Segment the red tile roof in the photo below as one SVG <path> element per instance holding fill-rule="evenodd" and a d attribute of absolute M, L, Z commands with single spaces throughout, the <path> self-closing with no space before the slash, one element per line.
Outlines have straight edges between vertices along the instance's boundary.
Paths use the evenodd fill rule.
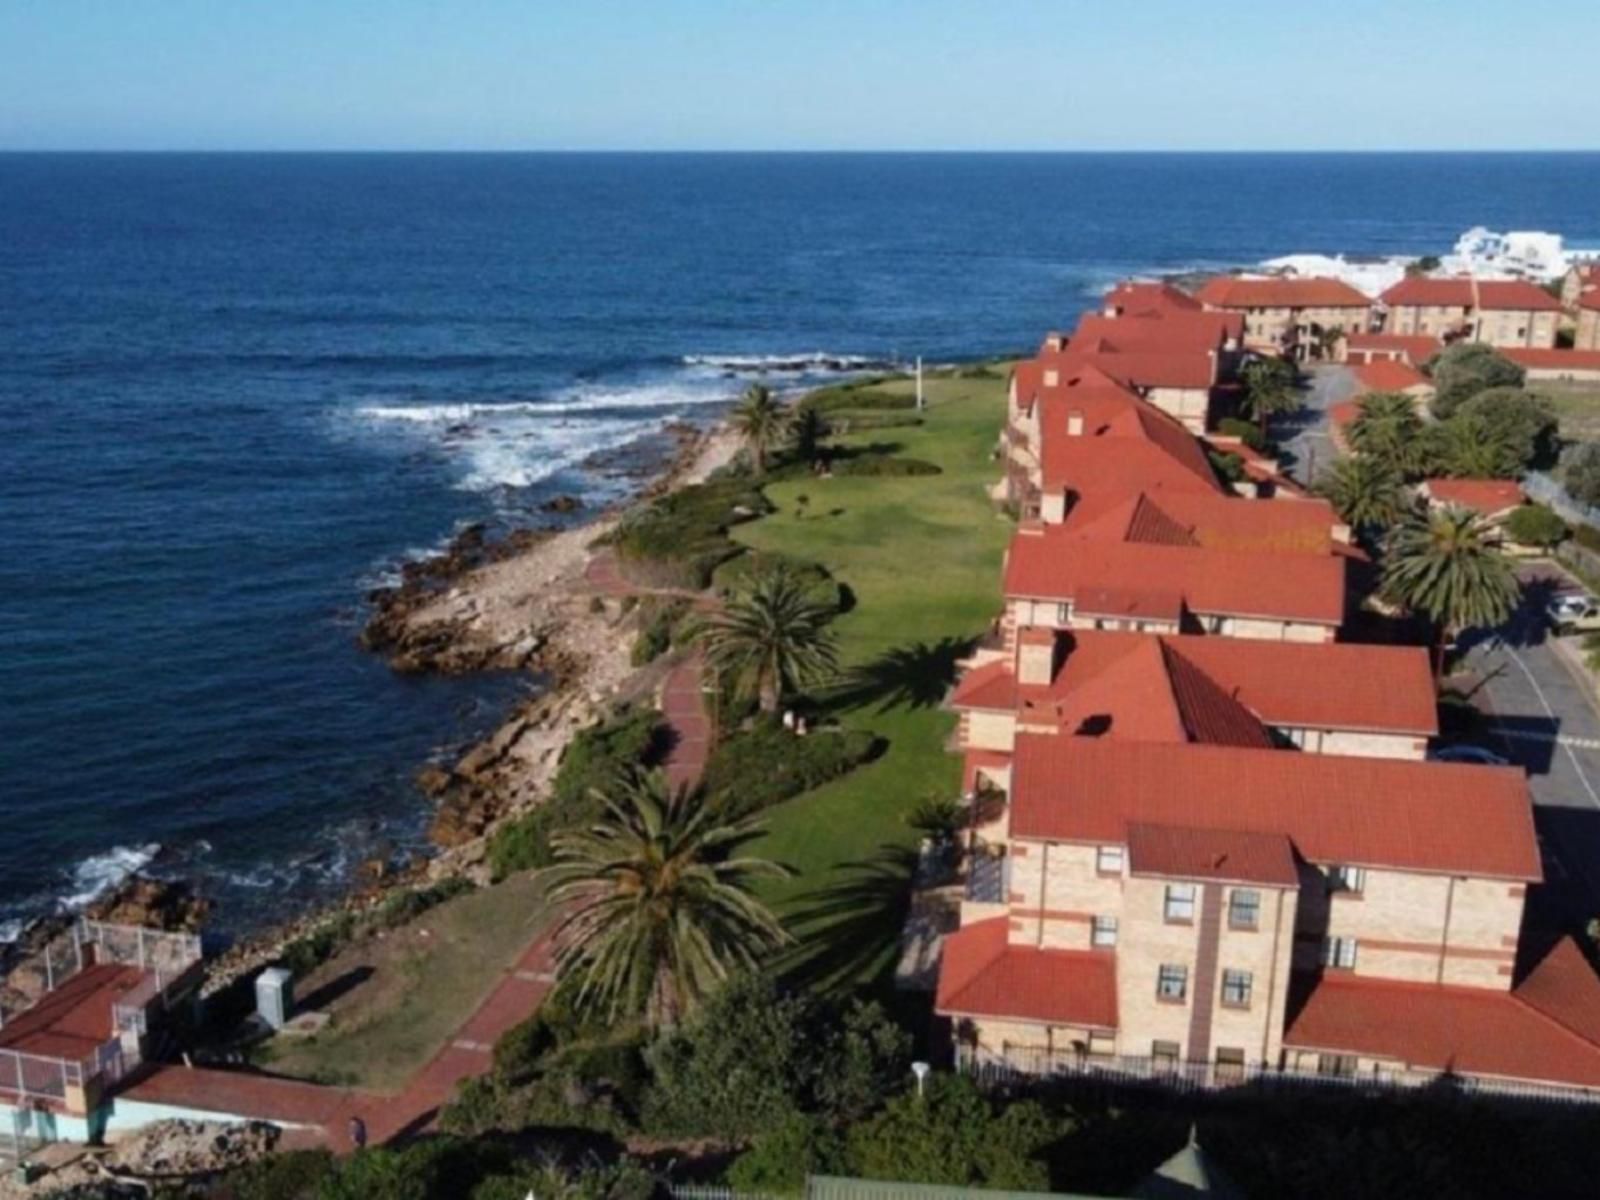
<path fill-rule="evenodd" d="M 1082 537 L 1171 546 L 1187 546 L 1234 552 L 1327 555 L 1332 552 L 1334 527 L 1340 522 L 1331 507 L 1323 500 L 1285 501 L 1259 501 L 1210 493 L 1171 491 L 1152 495 L 1143 493 L 1080 515 L 1076 508 L 1069 512 L 1065 527 Z"/>
<path fill-rule="evenodd" d="M 1102 338 L 1122 351 L 1204 351 L 1222 348 L 1227 341 L 1242 339 L 1245 319 L 1242 313 L 1158 310 L 1112 317 L 1088 312 L 1079 319 L 1075 338 L 1087 340 Z"/>
<path fill-rule="evenodd" d="M 1133 822 L 1126 827 L 1130 871 L 1136 875 L 1155 875 L 1182 879 L 1249 882 L 1289 888 L 1298 887 L 1299 879 L 1290 842 L 1283 835 L 1197 829 L 1192 827 Z"/>
<path fill-rule="evenodd" d="M 1127 495 L 1131 486 L 1166 486 L 1221 494 L 1222 489 L 1199 442 L 1179 421 L 1121 388 L 1090 385 L 1039 390 L 1042 484 L 1048 489 L 1071 487 L 1080 494 L 1100 498 Z M 1066 432 L 1074 415 L 1083 419 L 1083 433 L 1077 437 Z"/>
<path fill-rule="evenodd" d="M 1211 279 L 1196 294 L 1205 305 L 1220 308 L 1290 308 L 1371 307 L 1372 300 L 1353 287 L 1339 280 L 1328 278 L 1247 278 L 1224 276 Z"/>
<path fill-rule="evenodd" d="M 1075 732 L 1094 716 L 1110 716 L 1106 735 L 1156 740 L 1187 740 L 1172 664 L 1179 661 L 1209 679 L 1220 692 L 1261 723 L 1277 727 L 1403 734 L 1428 737 L 1438 733 L 1434 688 L 1426 649 L 1419 647 L 1374 646 L 1349 643 L 1295 643 L 1185 635 L 1169 637 L 1128 632 L 1079 630 L 1057 633 L 1062 659 L 1050 685 L 1018 685 L 1009 661 L 996 661 L 966 673 L 951 698 L 952 707 L 1019 713 L 1026 724 L 1049 723 L 1066 732 Z M 1167 652 L 1154 654 L 1156 642 Z"/>
<path fill-rule="evenodd" d="M 1506 347 L 1498 350 L 1500 354 L 1515 363 L 1526 368 L 1550 370 L 1566 369 L 1584 371 L 1600 371 L 1600 351 L 1588 351 L 1571 349 Z"/>
<path fill-rule="evenodd" d="M 112 964 L 98 964 L 89 966 L 43 997 L 37 1005 L 9 1019 L 0 1031 L 0 1048 L 28 1055 L 83 1061 L 114 1035 L 112 1006 L 143 980 L 145 974 L 135 967 Z M 0 1073 L 0 1089 L 8 1082 Z"/>
<path fill-rule="evenodd" d="M 1423 485 L 1430 497 L 1441 504 L 1454 505 L 1470 509 L 1484 515 L 1493 515 L 1518 506 L 1525 502 L 1525 494 L 1516 481 L 1492 479 L 1427 479 Z"/>
<path fill-rule="evenodd" d="M 1053 950 L 1008 943 L 1008 918 L 1002 917 L 971 923 L 945 938 L 935 1005 L 940 1014 L 976 1017 L 1005 1017 L 1051 1024 L 1114 1030 L 1118 1022 L 1114 956 L 1111 952 Z"/>
<path fill-rule="evenodd" d="M 1406 364 L 1390 360 L 1380 360 L 1372 363 L 1353 365 L 1350 369 L 1366 392 L 1404 392 L 1408 389 L 1419 386 L 1433 387 L 1431 379 L 1413 367 Z"/>
<path fill-rule="evenodd" d="M 1540 287 L 1522 280 L 1476 280 L 1466 277 L 1429 278 L 1425 277 L 1406 277 L 1382 293 L 1382 300 L 1392 307 L 1421 305 L 1519 311 L 1559 311 L 1559 301 Z"/>
<path fill-rule="evenodd" d="M 1201 307 L 1200 302 L 1186 292 L 1169 283 L 1124 281 L 1107 293 L 1103 307 L 1116 311 L 1161 310 L 1198 311 Z"/>
<path fill-rule="evenodd" d="M 1219 830 L 1285 834 L 1308 861 L 1485 877 L 1538 881 L 1542 876 L 1526 782 L 1520 769 L 1236 748 L 1019 733 L 1014 746 L 1010 824 L 1012 838 L 1104 844 L 1125 842 L 1129 822 L 1176 824 Z"/>
<path fill-rule="evenodd" d="M 1346 350 L 1352 352 L 1397 352 L 1403 354 L 1412 366 L 1421 367 L 1443 348 L 1443 344 L 1438 337 L 1389 334 L 1352 333 L 1346 336 Z"/>
<path fill-rule="evenodd" d="M 1096 368 L 1119 383 L 1139 389 L 1156 388 L 1201 389 L 1212 387 L 1216 378 L 1216 359 L 1210 352 L 1195 350 L 1156 350 L 1131 347 L 1123 351 L 1111 339 L 1096 337 L 1081 341 L 1074 339 L 1060 354 L 1039 356 L 1043 369 L 1056 368 L 1065 376 L 1090 367 Z"/>
<path fill-rule="evenodd" d="M 1551 1082 L 1600 1088 L 1600 981 L 1576 945 L 1569 938 L 1557 944 L 1513 991 L 1401 982 L 1329 972 L 1293 1001 L 1284 1040 L 1289 1047 L 1358 1054 L 1419 1068 L 1517 1080 Z"/>
<path fill-rule="evenodd" d="M 1058 525 L 1034 533 L 1022 531 L 1013 536 L 1005 564 L 1004 591 L 1007 596 L 1063 601 L 1115 588 L 1125 595 L 1180 596 L 1193 612 L 1297 621 L 1335 626 L 1343 622 L 1345 598 L 1345 561 L 1334 555 L 1243 553 L 1192 547 L 1163 546 L 1085 539 Z"/>
<path fill-rule="evenodd" d="M 1600 286 L 1591 285 L 1579 293 L 1578 306 L 1585 309 L 1600 311 Z"/>

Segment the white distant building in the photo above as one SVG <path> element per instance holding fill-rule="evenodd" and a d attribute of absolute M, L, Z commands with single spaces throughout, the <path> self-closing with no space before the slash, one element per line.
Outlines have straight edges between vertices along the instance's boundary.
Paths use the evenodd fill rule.
<path fill-rule="evenodd" d="M 1467 231 L 1458 240 L 1452 254 L 1444 258 L 1443 269 L 1448 273 L 1473 275 L 1480 278 L 1519 278 L 1547 282 L 1563 276 L 1572 264 L 1561 235 L 1539 231 L 1514 231 L 1502 234 L 1479 226 Z"/>
<path fill-rule="evenodd" d="M 1260 266 L 1265 273 L 1294 277 L 1336 279 L 1369 296 L 1377 296 L 1404 277 L 1406 265 L 1413 260 L 1409 257 L 1366 257 L 1348 258 L 1343 255 L 1330 256 L 1321 254 L 1293 254 L 1264 261 Z"/>

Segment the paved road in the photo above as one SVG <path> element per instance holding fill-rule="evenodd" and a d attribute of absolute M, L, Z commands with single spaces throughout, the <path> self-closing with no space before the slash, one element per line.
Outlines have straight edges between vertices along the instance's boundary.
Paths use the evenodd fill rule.
<path fill-rule="evenodd" d="M 1545 850 L 1551 897 L 1567 919 L 1600 915 L 1600 713 L 1594 688 L 1558 649 L 1539 612 L 1552 589 L 1577 586 L 1556 567 L 1542 565 L 1524 569 L 1525 601 L 1499 639 L 1481 641 L 1466 655 L 1465 664 L 1482 681 L 1474 700 L 1489 713 L 1490 748 L 1524 766 L 1536 806 L 1536 821 Z"/>
<path fill-rule="evenodd" d="M 1348 368 L 1330 364 L 1304 367 L 1306 387 L 1300 395 L 1304 406 L 1300 412 L 1277 420 L 1272 425 L 1272 434 L 1283 449 L 1285 463 L 1291 476 L 1308 487 L 1337 455 L 1328 433 L 1327 410 L 1333 405 L 1350 398 L 1360 389 L 1356 379 Z"/>

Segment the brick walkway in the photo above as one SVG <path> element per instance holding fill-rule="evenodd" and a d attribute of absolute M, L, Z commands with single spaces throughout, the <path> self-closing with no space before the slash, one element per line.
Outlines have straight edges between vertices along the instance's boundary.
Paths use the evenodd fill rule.
<path fill-rule="evenodd" d="M 704 670 L 702 656 L 697 652 L 669 672 L 662 686 L 661 709 L 672 741 L 663 765 L 669 787 L 674 791 L 681 787 L 692 787 L 701 780 L 709 755 L 713 734 L 711 718 L 706 707 L 703 689 Z"/>

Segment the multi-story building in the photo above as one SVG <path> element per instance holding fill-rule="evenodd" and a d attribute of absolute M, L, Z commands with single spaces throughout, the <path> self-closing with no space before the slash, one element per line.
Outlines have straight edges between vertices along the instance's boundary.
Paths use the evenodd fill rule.
<path fill-rule="evenodd" d="M 1427 652 L 1421 648 L 1330 643 L 1314 644 L 1081 630 L 1067 632 L 1028 628 L 1018 631 L 1014 653 L 979 654 L 950 697 L 949 706 L 960 715 L 954 746 L 965 756 L 965 790 L 1009 789 L 1011 757 L 1018 734 L 1093 735 L 1121 739 L 1293 748 L 1307 752 L 1421 759 L 1438 731 L 1435 690 Z"/>
<path fill-rule="evenodd" d="M 1468 277 L 1434 278 L 1415 276 L 1404 279 L 1384 292 L 1381 298 L 1387 307 L 1384 333 L 1480 342 L 1499 347 L 1554 348 L 1561 312 L 1559 300 L 1537 285 L 1521 280 L 1480 280 Z"/>
<path fill-rule="evenodd" d="M 1575 312 L 1578 308 L 1583 295 L 1600 295 L 1600 263 L 1587 262 L 1571 266 L 1563 277 L 1560 298 L 1561 307 L 1569 312 Z"/>
<path fill-rule="evenodd" d="M 1278 1070 L 1401 1082 L 1419 1081 L 1443 1072 L 1600 1090 L 1600 982 L 1571 942 L 1544 953 L 1520 940 L 1527 889 L 1542 877 L 1526 784 L 1519 770 L 1242 747 L 1019 733 L 1005 809 L 1006 855 L 996 891 L 964 904 L 961 929 L 946 938 L 936 1000 L 968 1061 L 999 1061 L 1024 1070 L 1186 1071 L 1213 1083 Z"/>
<path fill-rule="evenodd" d="M 1585 290 L 1575 303 L 1574 349 L 1586 351 L 1600 351 L 1600 281 Z"/>
<path fill-rule="evenodd" d="M 1321 278 L 1248 278 L 1227 276 L 1210 279 L 1196 294 L 1206 311 L 1240 314 L 1245 319 L 1244 340 L 1246 347 L 1266 353 L 1287 354 L 1302 360 L 1334 351 L 1333 335 L 1363 333 L 1371 328 L 1373 301 L 1341 280 Z"/>

